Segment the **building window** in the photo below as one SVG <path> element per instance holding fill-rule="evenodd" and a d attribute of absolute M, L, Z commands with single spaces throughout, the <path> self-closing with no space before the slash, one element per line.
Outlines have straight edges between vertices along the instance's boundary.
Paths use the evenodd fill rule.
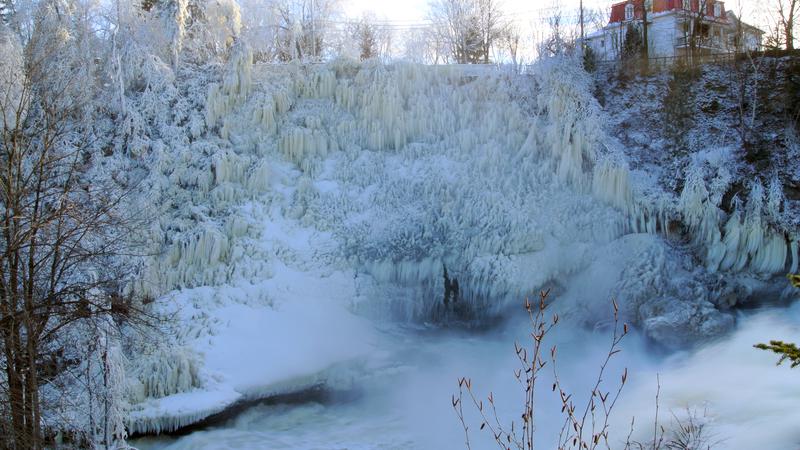
<path fill-rule="evenodd" d="M 721 3 L 715 2 L 714 7 L 714 16 L 717 17 L 721 17 L 722 15 L 722 7 Z"/>
<path fill-rule="evenodd" d="M 683 0 L 682 2 L 682 6 L 684 10 L 691 10 L 691 0 Z"/>
<path fill-rule="evenodd" d="M 628 22 L 629 21 L 633 20 L 634 16 L 634 4 L 630 3 L 626 5 L 625 10 L 625 18 Z"/>

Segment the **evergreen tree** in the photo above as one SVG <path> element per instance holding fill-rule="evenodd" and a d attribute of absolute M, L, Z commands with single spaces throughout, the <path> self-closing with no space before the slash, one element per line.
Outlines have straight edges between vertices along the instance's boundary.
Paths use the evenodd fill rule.
<path fill-rule="evenodd" d="M 626 30 L 626 33 L 622 51 L 622 56 L 624 60 L 631 60 L 636 59 L 643 53 L 644 45 L 640 28 L 633 23 L 629 23 Z"/>
<path fill-rule="evenodd" d="M 620 78 L 627 77 L 634 73 L 641 62 L 644 46 L 640 27 L 631 22 L 627 26 L 626 32 L 621 51 L 621 55 Z"/>
<path fill-rule="evenodd" d="M 595 51 L 590 46 L 586 45 L 583 52 L 583 67 L 587 72 L 592 73 L 597 69 L 597 57 Z"/>
<path fill-rule="evenodd" d="M 791 363 L 790 367 L 793 368 L 800 366 L 800 350 L 794 343 L 786 343 L 782 341 L 774 340 L 767 344 L 758 344 L 753 347 L 763 350 L 769 350 L 781 356 L 776 364 L 780 365 L 788 359 Z"/>

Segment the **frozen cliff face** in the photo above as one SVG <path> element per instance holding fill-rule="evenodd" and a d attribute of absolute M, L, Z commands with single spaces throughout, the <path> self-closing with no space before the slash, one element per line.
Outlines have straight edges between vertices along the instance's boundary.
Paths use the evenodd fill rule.
<path fill-rule="evenodd" d="M 684 224 L 697 254 L 710 272 L 748 270 L 762 274 L 780 273 L 797 258 L 795 245 L 789 245 L 780 218 L 780 189 L 769 189 L 768 196 L 758 182 L 732 215 L 719 210 L 723 194 L 731 182 L 723 164 L 696 163 L 679 197 L 666 193 L 640 172 L 631 172 L 617 144 L 604 131 L 605 118 L 591 95 L 589 78 L 567 59 L 544 60 L 528 77 L 510 77 L 497 73 L 470 74 L 457 67 L 430 67 L 408 64 L 386 66 L 373 62 L 358 64 L 343 60 L 324 65 L 254 65 L 246 45 L 235 47 L 218 80 L 208 74 L 192 74 L 184 82 L 201 89 L 170 94 L 190 108 L 177 119 L 185 128 L 167 128 L 161 139 L 147 143 L 153 170 L 147 185 L 161 212 L 150 233 L 153 247 L 162 254 L 147 264 L 148 281 L 139 287 L 157 294 L 178 287 L 195 287 L 271 276 L 274 251 L 264 246 L 263 220 L 276 214 L 329 234 L 338 244 L 325 257 L 339 267 L 352 267 L 379 282 L 405 286 L 421 300 L 404 309 L 409 317 L 429 316 L 439 306 L 444 290 L 443 267 L 460 283 L 459 296 L 476 309 L 504 308 L 504 302 L 587 266 L 576 249 L 601 245 L 629 233 L 666 233 L 674 224 Z"/>
<path fill-rule="evenodd" d="M 797 244 L 788 245 L 782 226 L 780 189 L 754 184 L 732 214 L 719 209 L 730 178 L 721 159 L 700 161 L 678 197 L 665 191 L 640 170 L 632 172 L 617 143 L 606 135 L 605 118 L 590 93 L 590 82 L 572 60 L 545 60 L 531 75 L 510 77 L 496 72 L 466 73 L 462 68 L 338 61 L 321 65 L 254 65 L 246 46 L 239 46 L 223 68 L 187 70 L 172 78 L 156 64 L 151 82 L 132 99 L 123 130 L 129 154 L 147 166 L 140 199 L 154 218 L 143 231 L 153 255 L 141 265 L 142 280 L 130 288 L 165 298 L 187 313 L 174 331 L 177 347 L 206 350 L 174 354 L 157 351 L 131 364 L 137 400 L 131 424 L 139 431 L 168 430 L 202 419 L 253 393 L 270 391 L 236 375 L 243 372 L 268 384 L 312 379 L 343 359 L 361 357 L 360 351 L 343 354 L 289 374 L 277 373 L 280 366 L 233 358 L 222 347 L 233 336 L 255 336 L 267 345 L 294 337 L 292 329 L 260 327 L 257 321 L 237 322 L 227 313 L 232 309 L 279 323 L 283 308 L 298 301 L 306 305 L 293 320 L 304 321 L 320 301 L 333 299 L 343 323 L 353 319 L 341 306 L 384 317 L 420 321 L 487 318 L 501 315 L 533 290 L 553 285 L 564 309 L 590 324 L 607 315 L 609 300 L 617 298 L 624 318 L 667 347 L 677 347 L 730 330 L 734 319 L 725 309 L 738 302 L 740 286 L 733 282 L 722 290 L 719 273 L 752 273 L 763 277 L 784 270 L 796 256 Z M 191 410 L 179 409 L 181 395 L 201 405 Z M 319 340 L 338 325 L 321 320 Z M 667 239 L 682 224 L 687 241 Z M 167 358 L 163 371 L 147 370 L 148 364 Z M 200 401 L 203 393 L 213 392 L 209 402 Z"/>

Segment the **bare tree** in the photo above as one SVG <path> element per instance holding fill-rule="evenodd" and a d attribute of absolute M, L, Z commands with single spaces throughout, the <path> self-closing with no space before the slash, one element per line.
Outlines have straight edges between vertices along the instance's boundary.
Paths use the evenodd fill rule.
<path fill-rule="evenodd" d="M 84 123 L 89 98 L 84 94 L 93 74 L 74 62 L 70 33 L 65 32 L 73 18 L 56 1 L 43 3 L 36 20 L 37 29 L 24 51 L 17 54 L 17 69 L 9 72 L 0 87 L 0 286 L 0 358 L 6 382 L 0 393 L 9 410 L 11 432 L 0 440 L 0 446 L 15 449 L 39 449 L 44 447 L 41 388 L 54 374 L 47 369 L 47 362 L 58 356 L 58 337 L 75 324 L 99 315 L 110 314 L 123 302 L 118 294 L 125 270 L 119 257 L 121 253 L 130 251 L 121 204 L 124 194 L 112 186 L 90 179 L 87 148 L 91 140 Z"/>
<path fill-rule="evenodd" d="M 777 14 L 777 18 L 775 28 L 781 32 L 782 36 L 782 40 L 787 50 L 793 50 L 795 38 L 794 35 L 794 28 L 798 15 L 800 15 L 800 1 L 796 0 L 774 0 L 774 8 Z"/>
<path fill-rule="evenodd" d="M 349 25 L 346 33 L 351 45 L 345 45 L 345 47 L 355 47 L 353 53 L 358 56 L 361 61 L 372 58 L 383 58 L 389 55 L 391 48 L 392 35 L 391 30 L 387 27 L 379 25 L 377 19 L 372 14 L 364 14 L 359 21 Z"/>
<path fill-rule="evenodd" d="M 414 29 L 403 36 L 404 56 L 408 60 L 420 63 L 438 64 L 448 62 L 449 48 L 442 36 L 435 27 L 426 27 L 422 28 Z"/>
<path fill-rule="evenodd" d="M 505 27 L 498 0 L 433 0 L 430 5 L 429 16 L 440 39 L 448 45 L 453 58 L 459 64 L 475 63 L 488 63 L 492 47 L 501 36 Z"/>
<path fill-rule="evenodd" d="M 753 160 L 758 156 L 757 133 L 758 126 L 759 94 L 760 75 L 762 70 L 763 59 L 754 57 L 750 48 L 745 43 L 745 33 L 744 26 L 740 18 L 742 14 L 742 6 L 740 2 L 736 27 L 735 43 L 737 41 L 737 51 L 741 52 L 744 56 L 735 58 L 732 63 L 734 68 L 731 72 L 737 100 L 738 125 L 737 129 L 741 144 L 745 151 L 748 159 Z"/>
<path fill-rule="evenodd" d="M 566 20 L 560 7 L 556 4 L 552 9 L 551 15 L 547 17 L 548 33 L 544 38 L 539 45 L 538 51 L 540 56 L 557 55 L 574 49 L 575 41 L 576 37 L 571 33 L 569 28 L 566 24 Z"/>
<path fill-rule="evenodd" d="M 684 42 L 687 49 L 686 56 L 691 64 L 699 54 L 709 37 L 709 27 L 707 19 L 709 6 L 713 0 L 691 0 L 682 2 L 683 15 L 684 17 Z"/>
<path fill-rule="evenodd" d="M 503 31 L 498 41 L 507 53 L 515 70 L 519 67 L 520 62 L 519 55 L 520 44 L 522 37 L 522 32 L 518 27 L 510 23 Z"/>
<path fill-rule="evenodd" d="M 273 0 L 272 6 L 275 12 L 277 32 L 277 56 L 279 60 L 286 61 L 294 59 L 321 59 L 328 46 L 328 38 L 334 24 L 334 20 L 340 10 L 340 0 Z"/>
<path fill-rule="evenodd" d="M 481 42 L 484 65 L 489 63 L 489 56 L 492 48 L 505 32 L 508 25 L 503 19 L 503 15 L 498 0 L 476 0 L 477 4 L 478 20 L 481 37 Z"/>
<path fill-rule="evenodd" d="M 783 48 L 785 43 L 785 37 L 783 32 L 779 24 L 775 23 L 769 27 L 765 41 L 764 45 L 766 49 L 771 50 L 778 50 Z"/>

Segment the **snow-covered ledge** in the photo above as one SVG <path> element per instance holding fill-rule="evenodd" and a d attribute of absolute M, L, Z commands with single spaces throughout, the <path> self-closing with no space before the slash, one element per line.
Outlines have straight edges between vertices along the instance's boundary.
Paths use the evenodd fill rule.
<path fill-rule="evenodd" d="M 146 398 L 131 407 L 128 424 L 129 435 L 154 434 L 174 432 L 246 402 L 304 391 L 322 384 L 337 385 L 347 380 L 372 351 L 373 331 L 366 321 L 353 315 L 344 308 L 346 298 L 353 294 L 353 275 L 340 272 L 327 276 L 317 273 L 299 272 L 283 267 L 274 278 L 259 284 L 189 289 L 173 293 L 164 301 L 164 307 L 175 310 L 182 344 L 197 352 L 199 387 L 158 398 Z M 165 371 L 164 378 L 181 376 Z M 279 297 L 281 301 L 270 300 Z"/>

